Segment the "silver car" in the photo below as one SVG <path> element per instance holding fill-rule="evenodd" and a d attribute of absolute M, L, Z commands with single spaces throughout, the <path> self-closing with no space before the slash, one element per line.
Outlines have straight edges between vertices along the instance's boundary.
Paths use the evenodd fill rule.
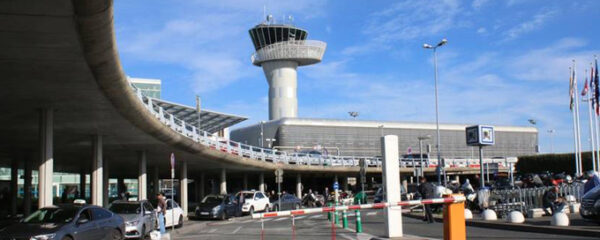
<path fill-rule="evenodd" d="M 147 200 L 141 201 L 115 201 L 109 206 L 109 210 L 121 216 L 125 222 L 125 238 L 137 238 L 144 239 L 150 232 L 156 228 L 156 214 L 151 204 Z"/>

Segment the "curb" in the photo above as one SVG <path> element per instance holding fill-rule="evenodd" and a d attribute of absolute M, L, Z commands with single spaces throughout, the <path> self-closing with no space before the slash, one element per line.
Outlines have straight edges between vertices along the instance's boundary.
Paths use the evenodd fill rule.
<path fill-rule="evenodd" d="M 472 220 L 467 220 L 466 223 L 467 226 L 490 228 L 504 230 L 539 233 L 561 235 L 577 236 L 588 237 L 598 237 L 600 234 L 600 229 L 598 230 L 575 229 L 567 227 L 549 226 L 537 226 L 526 224 L 519 224 L 502 222 L 502 219 L 494 221 Z M 423 216 L 412 214 L 405 214 L 404 216 L 421 219 Z M 438 222 L 443 222 L 443 219 L 439 217 L 433 217 Z"/>

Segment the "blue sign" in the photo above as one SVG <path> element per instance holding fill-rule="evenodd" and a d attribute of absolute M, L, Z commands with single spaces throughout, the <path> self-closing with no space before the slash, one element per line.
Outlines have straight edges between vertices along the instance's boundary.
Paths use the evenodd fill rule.
<path fill-rule="evenodd" d="M 333 187 L 334 190 L 339 190 L 339 183 L 338 182 L 334 182 Z"/>

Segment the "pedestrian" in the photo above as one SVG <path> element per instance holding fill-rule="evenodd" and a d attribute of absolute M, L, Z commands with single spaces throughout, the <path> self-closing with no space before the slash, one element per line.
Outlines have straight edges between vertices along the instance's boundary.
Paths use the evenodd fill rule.
<path fill-rule="evenodd" d="M 553 216 L 556 212 L 560 210 L 564 207 L 564 203 L 561 198 L 558 197 L 558 188 L 559 187 L 555 186 L 545 192 L 543 198 L 543 209 L 546 216 Z M 548 212 L 548 208 L 550 208 L 551 212 L 552 213 Z"/>
<path fill-rule="evenodd" d="M 328 187 L 325 187 L 325 189 L 323 195 L 325 202 L 328 202 L 329 201 L 330 193 Z"/>
<path fill-rule="evenodd" d="M 161 234 L 161 235 L 166 233 L 165 226 L 165 216 L 164 218 L 166 211 L 166 203 L 164 195 L 165 194 L 161 192 L 157 194 L 157 208 L 158 218 L 159 230 Z"/>
<path fill-rule="evenodd" d="M 431 183 L 427 182 L 427 179 L 424 177 L 420 177 L 419 180 L 420 183 L 418 187 L 418 191 L 422 198 L 423 199 L 429 199 L 433 197 L 434 187 Z M 423 221 L 425 221 L 429 223 L 433 223 L 434 221 L 432 213 L 431 205 L 429 204 L 424 204 L 424 217 Z"/>

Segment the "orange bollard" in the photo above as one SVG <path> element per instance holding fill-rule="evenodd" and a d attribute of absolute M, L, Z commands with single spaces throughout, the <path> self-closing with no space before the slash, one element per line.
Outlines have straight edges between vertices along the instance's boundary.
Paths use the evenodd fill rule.
<path fill-rule="evenodd" d="M 449 203 L 444 205 L 443 217 L 444 229 L 444 240 L 466 240 L 466 224 L 464 214 L 464 201 L 459 203 Z M 443 197 L 462 196 L 461 194 L 444 195 Z"/>

